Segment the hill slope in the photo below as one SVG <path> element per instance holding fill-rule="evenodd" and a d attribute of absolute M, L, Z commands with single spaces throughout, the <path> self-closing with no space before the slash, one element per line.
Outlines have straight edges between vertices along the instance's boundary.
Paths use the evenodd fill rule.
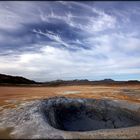
<path fill-rule="evenodd" d="M 37 83 L 35 81 L 27 79 L 23 77 L 18 76 L 14 76 L 2 74 L 0 74 L 0 84 L 6 84 L 4 83 L 9 84 L 32 84 Z"/>

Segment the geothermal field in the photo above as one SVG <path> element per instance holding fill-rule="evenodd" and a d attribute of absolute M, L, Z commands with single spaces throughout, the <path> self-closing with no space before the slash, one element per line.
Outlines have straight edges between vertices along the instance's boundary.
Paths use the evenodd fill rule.
<path fill-rule="evenodd" d="M 69 138 L 80 139 L 85 138 L 89 139 L 100 138 L 140 138 L 140 84 L 132 85 L 123 85 L 84 85 L 62 86 L 51 87 L 23 86 L 18 87 L 14 86 L 1 86 L 0 89 L 0 138 L 58 138 L 65 139 Z"/>
<path fill-rule="evenodd" d="M 134 1 L 65 1 L 0 1 L 0 139 L 140 139 L 140 1 Z"/>

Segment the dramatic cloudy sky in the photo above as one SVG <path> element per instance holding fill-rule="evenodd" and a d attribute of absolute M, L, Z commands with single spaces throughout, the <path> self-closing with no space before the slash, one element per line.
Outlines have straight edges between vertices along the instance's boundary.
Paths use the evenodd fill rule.
<path fill-rule="evenodd" d="M 140 80 L 140 2 L 110 2 L 70 2 L 62 1 L 46 2 L 32 1 L 20 2 L 1 1 L 0 4 L 0 73 L 23 76 L 38 81 L 47 81 L 59 79 L 69 80 L 70 79 L 81 79 L 98 80 L 106 78 L 112 78 L 116 80 L 131 80 L 133 79 Z"/>

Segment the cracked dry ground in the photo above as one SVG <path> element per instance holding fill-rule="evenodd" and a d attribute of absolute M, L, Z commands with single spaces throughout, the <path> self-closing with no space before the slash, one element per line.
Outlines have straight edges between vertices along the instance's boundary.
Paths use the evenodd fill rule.
<path fill-rule="evenodd" d="M 74 98 L 84 98 L 103 99 L 107 99 L 115 101 L 119 101 L 120 106 L 124 107 L 130 105 L 128 104 L 133 104 L 140 105 L 140 85 L 129 85 L 125 86 L 123 85 L 103 86 L 99 85 L 93 86 L 81 85 L 83 86 L 69 86 L 49 87 L 0 87 L 0 111 L 2 112 L 3 110 L 10 109 L 14 108 L 15 109 L 22 103 L 27 102 L 25 101 L 30 101 L 38 99 L 42 99 L 51 97 L 56 96 L 62 96 Z M 140 138 L 139 131 L 140 131 L 140 127 L 136 127 L 134 128 L 130 128 L 129 130 L 125 128 L 120 130 L 119 129 L 114 131 L 114 130 L 110 131 L 106 130 L 99 132 L 98 131 L 94 134 L 94 138 Z M 0 138 L 11 138 L 10 133 L 12 132 L 12 128 L 2 128 L 0 131 Z M 75 138 L 78 133 L 78 138 L 90 138 L 93 134 L 92 132 L 92 134 L 89 132 L 88 136 L 84 134 L 87 132 L 79 133 L 75 132 L 77 133 L 73 133 L 73 135 L 68 137 L 69 138 Z M 121 101 L 126 101 L 124 105 Z M 132 110 L 134 109 L 135 112 L 135 106 L 133 106 Z"/>

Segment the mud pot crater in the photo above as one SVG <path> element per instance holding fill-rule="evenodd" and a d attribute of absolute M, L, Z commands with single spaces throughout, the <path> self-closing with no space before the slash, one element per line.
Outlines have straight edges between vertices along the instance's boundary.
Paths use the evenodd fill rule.
<path fill-rule="evenodd" d="M 85 99 L 76 99 L 61 97 L 55 97 L 57 98 L 44 99 L 42 102 L 41 109 L 41 113 L 42 111 L 45 120 L 50 126 L 56 129 L 67 131 L 90 131 L 102 129 L 108 129 L 123 128 L 128 127 L 135 126 L 140 124 L 140 119 L 139 115 L 130 110 L 117 107 L 114 106 L 106 100 Z"/>

